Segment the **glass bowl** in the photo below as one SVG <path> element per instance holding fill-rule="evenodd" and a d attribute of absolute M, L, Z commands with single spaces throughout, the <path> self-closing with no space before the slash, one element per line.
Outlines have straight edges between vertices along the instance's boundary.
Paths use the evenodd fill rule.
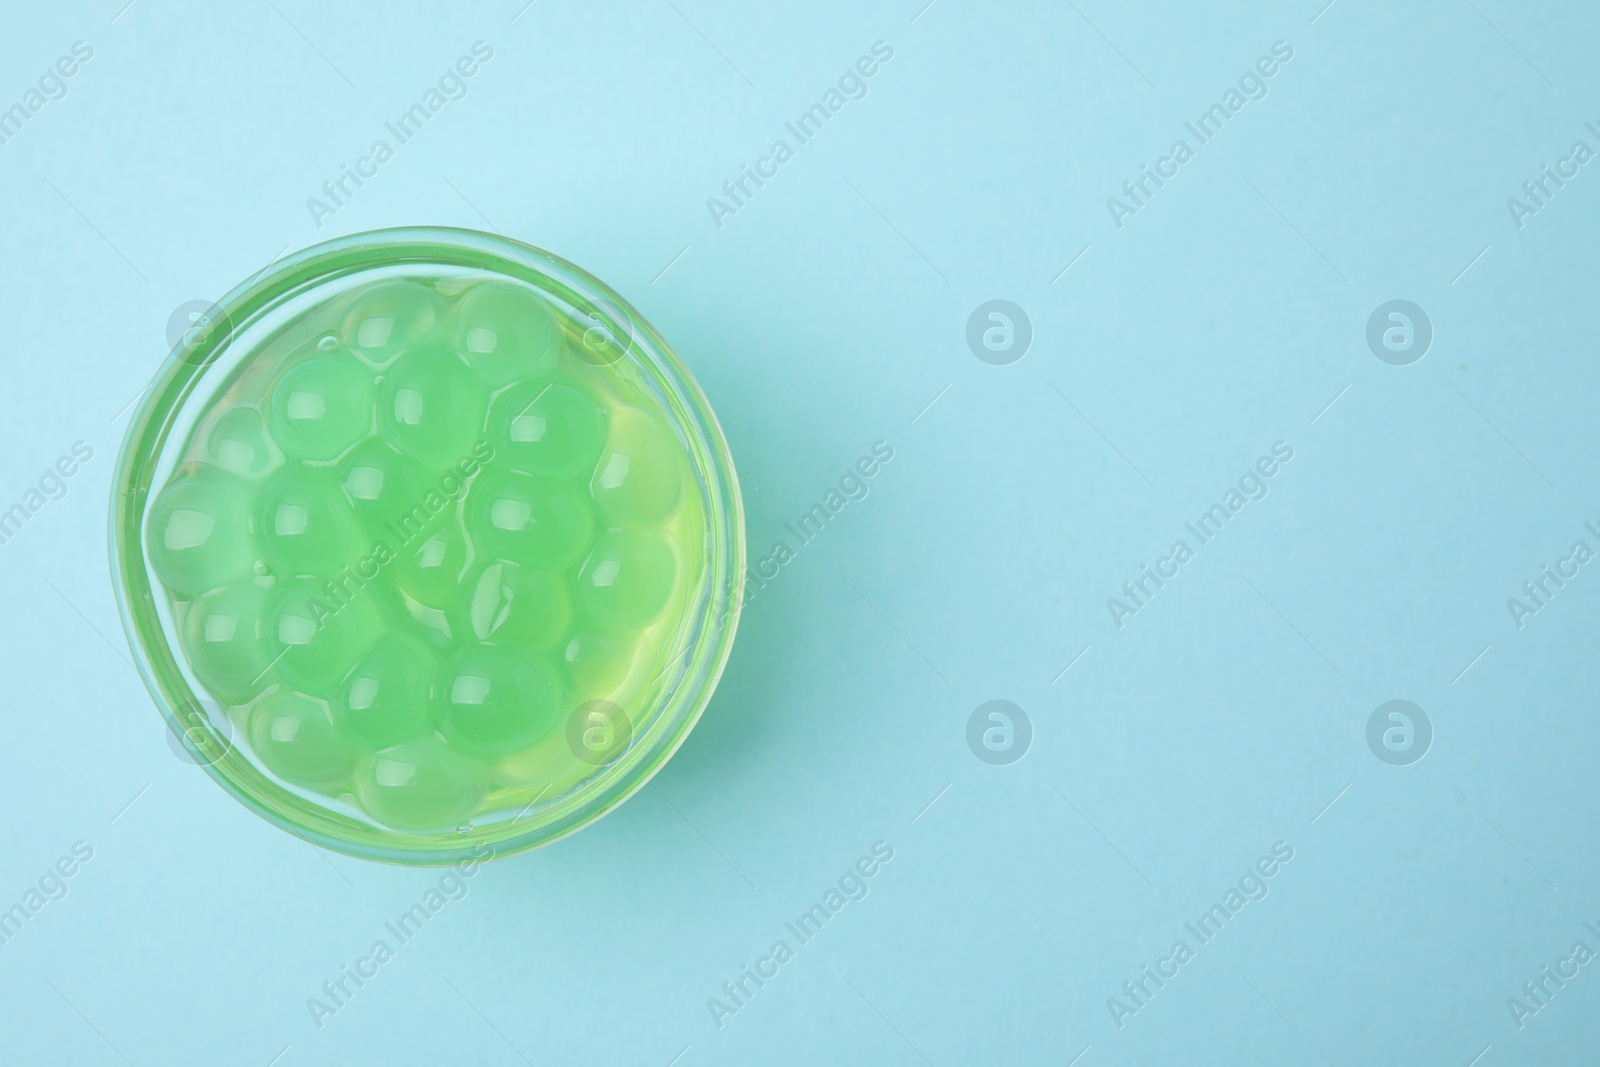
<path fill-rule="evenodd" d="M 111 569 L 123 623 L 141 673 L 181 752 L 259 816 L 316 844 L 365 858 L 406 864 L 445 864 L 539 847 L 594 821 L 644 785 L 684 740 L 708 702 L 732 647 L 744 585 L 743 517 L 735 469 L 723 434 L 702 392 L 658 332 L 603 282 L 547 252 L 497 236 L 454 228 L 400 228 L 342 237 L 290 255 L 222 297 L 177 343 L 133 416 L 118 462 L 110 516 Z"/>

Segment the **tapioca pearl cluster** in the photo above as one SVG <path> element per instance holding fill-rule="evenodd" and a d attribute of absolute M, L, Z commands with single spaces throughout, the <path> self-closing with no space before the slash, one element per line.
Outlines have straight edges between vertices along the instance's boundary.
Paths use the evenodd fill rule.
<path fill-rule="evenodd" d="M 587 395 L 562 383 L 531 381 L 516 385 L 496 399 L 488 427 L 498 458 L 469 494 L 466 519 L 484 562 L 469 582 L 477 591 L 469 621 L 481 639 L 530 619 L 513 645 L 547 650 L 568 598 L 573 606 L 558 647 L 574 699 L 613 694 L 631 671 L 643 631 L 661 615 L 677 585 L 680 563 L 667 529 L 683 498 L 684 466 L 678 441 L 647 412 L 628 405 L 613 406 L 607 418 Z M 535 589 L 524 588 L 532 574 L 540 575 Z M 502 569 L 501 562 L 515 560 L 515 570 Z M 506 610 L 504 622 L 490 608 Z"/>
<path fill-rule="evenodd" d="M 612 411 L 605 444 L 590 478 L 589 487 L 597 512 L 609 528 L 598 537 L 577 575 L 575 597 L 581 616 L 595 628 L 612 634 L 641 629 L 655 620 L 666 607 L 678 583 L 681 562 L 667 527 L 679 508 L 684 491 L 685 471 L 681 445 L 660 419 L 634 406 L 621 406 Z"/>
<path fill-rule="evenodd" d="M 627 404 L 603 409 L 577 379 L 557 380 L 560 332 L 545 306 L 509 285 L 473 286 L 451 303 L 418 282 L 386 282 L 356 295 L 336 330 L 288 361 L 272 385 L 264 417 L 248 405 L 220 413 L 204 446 L 211 467 L 190 477 L 208 490 L 175 494 L 169 512 L 213 512 L 211 526 L 185 513 L 173 527 L 173 554 L 156 568 L 176 593 L 197 597 L 184 620 L 184 642 L 198 676 L 219 698 L 250 707 L 247 735 L 263 765 L 286 781 L 330 794 L 352 791 L 369 815 L 397 829 L 438 829 L 472 816 L 509 760 L 557 774 L 551 741 L 569 704 L 619 692 L 636 668 L 645 633 L 672 597 L 680 567 L 668 529 L 682 498 L 685 471 L 679 444 L 658 418 Z M 467 486 L 466 502 L 440 516 L 419 539 L 397 544 L 393 523 L 438 484 L 438 476 L 484 437 L 491 441 L 495 460 Z M 377 585 L 330 602 L 322 583 L 381 539 L 396 545 Z M 419 608 L 444 621 L 435 631 L 415 624 Z M 233 474 L 247 490 L 231 494 L 213 474 Z"/>

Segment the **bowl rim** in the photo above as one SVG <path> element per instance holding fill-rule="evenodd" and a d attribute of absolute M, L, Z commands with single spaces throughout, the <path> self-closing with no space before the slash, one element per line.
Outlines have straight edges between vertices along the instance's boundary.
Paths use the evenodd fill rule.
<path fill-rule="evenodd" d="M 455 227 L 409 226 L 360 232 L 317 243 L 276 260 L 219 298 L 210 311 L 211 329 L 194 345 L 179 338 L 144 393 L 122 440 L 111 488 L 108 541 L 111 578 L 125 635 L 146 689 L 183 749 L 237 800 L 266 820 L 312 843 L 359 858 L 416 866 L 439 866 L 503 856 L 550 844 L 613 811 L 654 777 L 682 744 L 707 706 L 729 657 L 744 597 L 746 563 L 742 501 L 736 468 L 719 422 L 699 385 L 667 342 L 624 297 L 584 269 L 543 249 L 497 234 Z M 289 299 L 355 273 L 410 263 L 488 271 L 581 299 L 589 306 L 626 316 L 631 341 L 625 354 L 650 375 L 678 429 L 685 436 L 706 506 L 706 572 L 692 614 L 687 648 L 666 661 L 669 668 L 684 660 L 673 682 L 653 697 L 651 727 L 628 751 L 567 792 L 579 794 L 549 816 L 513 833 L 523 816 L 457 834 L 417 834 L 377 827 L 316 805 L 262 774 L 200 710 L 212 700 L 189 686 L 155 606 L 142 533 L 155 469 L 164 455 L 174 421 L 198 388 L 207 369 L 221 362 L 235 336 Z M 254 357 L 253 347 L 228 367 Z"/>

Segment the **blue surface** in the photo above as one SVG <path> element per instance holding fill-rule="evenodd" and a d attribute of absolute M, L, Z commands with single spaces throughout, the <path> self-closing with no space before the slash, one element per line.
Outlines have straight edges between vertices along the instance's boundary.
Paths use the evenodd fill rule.
<path fill-rule="evenodd" d="M 0 147 L 8 381 L 0 396 L 0 509 L 19 502 L 77 441 L 93 451 L 0 549 L 6 712 L 0 719 L 0 909 L 19 902 L 28 917 L 0 948 L 0 1038 L 6 1062 L 93 1064 L 575 1063 L 692 1064 L 1579 1063 L 1597 1058 L 1600 965 L 1571 956 L 1600 950 L 1595 634 L 1600 564 L 1584 565 L 1519 626 L 1507 602 L 1581 540 L 1600 551 L 1595 303 L 1600 161 L 1519 220 L 1506 203 L 1581 140 L 1600 152 L 1596 12 L 1577 2 L 1114 4 L 845 3 L 403 4 L 380 23 L 350 4 L 110 2 L 17 7 L 0 37 L 0 108 L 24 96 L 80 40 L 94 51 Z M 172 309 L 219 295 L 284 251 L 344 233 L 412 222 L 494 229 L 573 259 L 619 289 L 678 348 L 717 408 L 744 476 L 752 560 L 788 540 L 793 555 L 749 603 L 727 674 L 700 726 L 653 786 L 580 835 L 445 884 L 450 900 L 404 945 L 386 929 L 442 877 L 324 854 L 256 819 L 174 753 L 127 656 L 105 567 L 106 497 L 128 408 L 163 357 Z M 306 205 L 480 39 L 494 55 L 320 227 Z M 1392 366 L 1367 346 L 1368 316 L 1395 298 L 1423 308 L 1434 335 L 1421 361 Z M 996 365 L 968 349 L 968 315 L 993 298 L 1024 308 L 1034 336 L 1023 359 Z M 1397 765 L 1368 747 L 1368 717 L 1392 699 L 1414 701 L 1433 727 L 1425 759 Z M 786 531 L 880 440 L 894 456 L 809 544 Z M 893 53 L 805 144 L 786 129 L 881 40 Z M 894 852 L 809 942 L 787 930 L 878 842 Z M 1278 42 L 1293 52 L 1210 141 L 1186 130 Z M 1294 452 L 1205 545 L 1187 529 L 1280 442 Z M 976 758 L 1005 724 L 968 719 L 989 700 L 1013 701 L 1031 722 L 1031 747 L 1008 765 Z M 1181 138 L 1194 154 L 1131 215 L 1106 205 Z M 328 1015 L 307 1006 L 382 939 L 395 955 Z M 1148 565 L 1178 570 L 1118 627 L 1107 604 Z M 729 215 L 706 201 L 757 164 L 778 171 Z M 734 1000 L 722 990 L 785 941 L 776 976 Z M 1243 880 L 1237 911 L 1205 942 L 1188 928 Z M 1547 964 L 1578 976 L 1525 993 Z"/>

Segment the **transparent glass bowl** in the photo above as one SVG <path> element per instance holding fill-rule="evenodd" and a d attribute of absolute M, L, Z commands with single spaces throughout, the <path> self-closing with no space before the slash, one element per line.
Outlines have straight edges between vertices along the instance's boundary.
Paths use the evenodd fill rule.
<path fill-rule="evenodd" d="M 666 342 L 617 294 L 588 273 L 544 251 L 480 231 L 406 227 L 354 235 L 317 245 L 283 259 L 227 294 L 179 341 L 152 383 L 130 424 L 117 465 L 110 514 L 111 570 L 121 615 L 141 675 L 186 758 L 202 766 L 242 803 L 269 821 L 317 844 L 368 859 L 410 864 L 443 864 L 521 851 L 551 842 L 597 819 L 644 785 L 682 743 L 709 700 L 731 649 L 742 600 L 745 552 L 739 487 L 727 444 L 703 394 Z M 200 681 L 184 649 L 179 616 L 189 604 L 166 589 L 153 566 L 147 507 L 181 468 L 192 467 L 196 434 L 217 402 L 297 330 L 312 334 L 329 327 L 335 309 L 378 282 L 391 279 L 424 280 L 448 294 L 489 279 L 539 296 L 560 323 L 563 352 L 622 382 L 669 424 L 689 474 L 683 490 L 705 528 L 692 538 L 696 578 L 652 641 L 645 683 L 634 683 L 624 706 L 558 728 L 573 738 L 602 738 L 592 755 L 573 748 L 585 765 L 579 774 L 544 790 L 488 788 L 485 805 L 458 826 L 402 830 L 370 816 L 354 794 L 304 788 L 271 771 L 252 746 L 248 706 L 221 699 Z"/>

